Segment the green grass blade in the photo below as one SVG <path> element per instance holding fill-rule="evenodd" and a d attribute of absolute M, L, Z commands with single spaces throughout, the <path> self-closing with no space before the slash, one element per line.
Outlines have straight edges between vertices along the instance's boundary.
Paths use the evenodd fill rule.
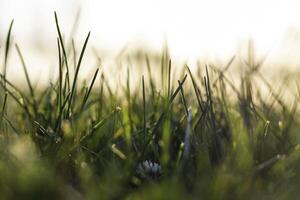
<path fill-rule="evenodd" d="M 85 95 L 84 96 L 83 102 L 82 103 L 81 110 L 83 109 L 89 97 L 93 87 L 99 71 L 99 69 L 98 67 L 94 75 L 91 83 Z"/>
<path fill-rule="evenodd" d="M 83 57 L 90 35 L 90 32 L 89 32 L 84 43 L 82 50 L 80 54 L 79 61 L 78 61 L 75 73 L 73 82 L 70 96 L 69 103 L 67 111 L 68 115 L 72 104 L 74 92 L 75 92 L 76 85 L 79 73 L 79 71 Z"/>
<path fill-rule="evenodd" d="M 15 20 L 12 20 L 9 27 L 8 33 L 6 38 L 5 49 L 4 65 L 4 72 L 3 70 L 4 77 L 6 77 L 7 69 L 7 65 L 9 53 L 10 46 L 11 40 L 11 33 L 14 21 Z"/>
<path fill-rule="evenodd" d="M 70 85 L 70 80 L 69 75 L 70 77 L 69 69 L 68 60 L 66 52 L 66 50 L 63 40 L 59 25 L 57 14 L 58 13 L 54 12 L 55 17 L 55 21 L 58 34 L 60 42 L 61 45 L 64 58 L 64 59 L 66 66 L 67 73 L 66 74 L 66 81 L 68 85 L 68 89 Z"/>
<path fill-rule="evenodd" d="M 18 45 L 16 43 L 15 45 L 16 49 L 22 64 L 23 69 L 25 74 L 26 80 L 27 83 L 30 91 L 30 93 L 33 99 L 34 99 L 34 90 L 31 83 L 27 69 L 27 67 L 24 59 L 20 49 Z"/>

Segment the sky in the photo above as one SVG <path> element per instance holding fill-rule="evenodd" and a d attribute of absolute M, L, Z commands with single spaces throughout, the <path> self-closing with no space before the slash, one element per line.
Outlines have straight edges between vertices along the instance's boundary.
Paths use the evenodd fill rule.
<path fill-rule="evenodd" d="M 70 34 L 76 15 L 80 9 L 80 18 L 75 40 L 83 41 L 88 31 L 91 31 L 91 43 L 93 47 L 105 50 L 109 52 L 117 52 L 125 46 L 146 46 L 155 50 L 160 50 L 166 40 L 172 55 L 184 59 L 195 59 L 202 56 L 227 58 L 233 55 L 247 41 L 251 38 L 255 43 L 258 53 L 281 52 L 285 37 L 291 29 L 298 35 L 300 24 L 300 0 L 294 0 L 174 0 L 80 0 L 0 0 L 0 40 L 2 44 L 11 19 L 14 19 L 13 38 L 23 48 L 32 49 L 32 52 L 37 54 L 42 52 L 34 51 L 35 47 L 43 47 L 44 51 L 51 49 L 56 50 L 56 32 L 53 12 L 57 11 L 62 29 L 65 34 Z M 282 54 L 290 55 L 289 51 L 285 50 Z"/>

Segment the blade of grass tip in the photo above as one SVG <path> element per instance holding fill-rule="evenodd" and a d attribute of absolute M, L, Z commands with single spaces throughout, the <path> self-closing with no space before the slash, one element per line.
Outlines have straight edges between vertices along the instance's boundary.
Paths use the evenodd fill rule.
<path fill-rule="evenodd" d="M 12 29 L 14 22 L 14 20 L 12 20 L 9 27 L 6 39 L 5 46 L 4 64 L 3 68 L 4 80 L 3 85 L 4 83 L 4 90 L 6 90 L 6 83 L 5 79 L 6 80 L 8 60 L 10 47 L 11 39 L 11 35 Z M 3 114 L 6 114 L 7 112 L 6 107 L 4 107 Z M 2 122 L 2 119 L 1 120 Z"/>
<path fill-rule="evenodd" d="M 22 54 L 18 45 L 16 43 L 15 46 L 16 49 L 22 64 L 26 79 L 30 92 L 31 95 L 34 100 L 34 92 L 29 76 L 26 65 L 24 58 Z"/>
<path fill-rule="evenodd" d="M 144 146 L 146 143 L 146 137 L 147 133 L 146 122 L 146 100 L 145 91 L 144 76 L 142 76 L 142 81 L 143 97 L 143 109 L 144 107 L 143 112 L 144 110 L 143 117 L 143 123 L 144 139 Z"/>
<path fill-rule="evenodd" d="M 93 87 L 99 71 L 99 68 L 97 68 L 92 80 L 92 81 L 85 95 L 84 96 L 83 102 L 82 103 L 81 110 L 83 109 L 86 103 L 88 98 L 90 95 L 91 91 Z"/>
<path fill-rule="evenodd" d="M 5 45 L 5 49 L 4 62 L 4 74 L 6 74 L 6 69 L 8 57 L 10 45 L 11 35 L 12 28 L 14 23 L 14 20 L 11 20 L 7 34 Z"/>
<path fill-rule="evenodd" d="M 71 106 L 76 85 L 79 72 L 79 71 L 83 57 L 90 35 L 90 32 L 89 32 L 86 38 L 82 49 L 80 55 L 77 65 L 75 73 L 73 82 L 72 86 L 71 93 L 69 101 L 68 109 L 67 110 L 68 115 L 71 107 Z"/>
<path fill-rule="evenodd" d="M 6 39 L 5 50 L 4 65 L 4 69 L 3 73 L 5 78 L 6 78 L 7 69 L 7 65 L 9 53 L 11 38 L 11 33 L 14 21 L 15 20 L 12 20 L 9 27 L 8 33 Z"/>
<path fill-rule="evenodd" d="M 64 59 L 66 66 L 67 73 L 66 74 L 66 78 L 68 86 L 70 86 L 69 70 L 69 68 L 67 56 L 65 47 L 62 36 L 59 25 L 57 14 L 55 11 L 54 13 L 56 26 L 60 42 L 61 45 L 64 58 Z"/>
<path fill-rule="evenodd" d="M 204 110 L 201 102 L 203 102 L 201 95 L 201 92 L 199 95 L 200 90 L 199 90 L 192 74 L 189 67 L 186 65 L 186 67 L 188 70 L 188 72 L 192 81 L 193 86 L 195 94 L 196 94 L 196 98 L 200 109 L 202 113 Z"/>

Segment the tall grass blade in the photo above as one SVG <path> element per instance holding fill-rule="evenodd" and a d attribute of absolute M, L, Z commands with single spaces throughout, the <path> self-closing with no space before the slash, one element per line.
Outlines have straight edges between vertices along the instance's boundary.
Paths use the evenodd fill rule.
<path fill-rule="evenodd" d="M 76 68 L 76 69 L 73 82 L 71 91 L 69 101 L 68 110 L 67 108 L 67 113 L 69 114 L 72 103 L 75 90 L 78 77 L 79 73 L 79 71 L 83 57 L 90 35 L 90 32 L 89 32 L 86 38 L 82 49 L 80 55 Z"/>
<path fill-rule="evenodd" d="M 81 109 L 83 109 L 90 95 L 96 79 L 99 71 L 99 69 L 98 67 L 94 75 L 91 83 L 85 95 L 84 96 L 84 97 Z"/>
<path fill-rule="evenodd" d="M 66 74 L 66 82 L 68 86 L 69 89 L 70 86 L 70 80 L 69 76 L 70 76 L 69 70 L 68 59 L 65 46 L 64 44 L 62 35 L 60 30 L 57 14 L 55 11 L 54 13 L 56 26 L 60 42 L 61 45 L 64 58 L 64 59 L 66 66 L 67 73 Z"/>
<path fill-rule="evenodd" d="M 11 33 L 14 22 L 14 20 L 12 20 L 10 24 L 6 39 L 5 48 L 4 63 L 4 67 L 3 71 L 4 69 L 3 73 L 5 78 L 6 78 L 7 69 L 7 65 L 9 54 L 10 45 L 11 41 Z"/>
<path fill-rule="evenodd" d="M 20 49 L 18 45 L 16 43 L 15 45 L 16 49 L 22 64 L 26 79 L 26 81 L 28 85 L 30 93 L 32 98 L 34 99 L 34 90 L 31 83 L 27 69 L 27 67 L 24 59 Z"/>

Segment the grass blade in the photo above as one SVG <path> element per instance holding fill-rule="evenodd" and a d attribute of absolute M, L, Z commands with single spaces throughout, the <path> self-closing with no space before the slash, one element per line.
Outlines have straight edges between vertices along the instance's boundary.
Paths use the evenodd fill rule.
<path fill-rule="evenodd" d="M 16 43 L 15 45 L 16 49 L 22 64 L 26 79 L 30 92 L 31 95 L 34 100 L 34 91 L 29 77 L 26 65 L 22 54 L 18 45 Z"/>
<path fill-rule="evenodd" d="M 60 42 L 61 45 L 64 58 L 64 59 L 66 66 L 67 73 L 66 74 L 66 80 L 68 85 L 68 89 L 70 85 L 70 80 L 69 75 L 70 77 L 69 73 L 70 75 L 69 70 L 68 59 L 67 57 L 66 50 L 63 40 L 59 25 L 57 14 L 58 13 L 54 12 L 55 17 L 55 21 L 58 34 Z"/>
<path fill-rule="evenodd" d="M 5 46 L 5 50 L 4 65 L 4 72 L 3 70 L 4 77 L 6 77 L 7 69 L 7 65 L 9 53 L 11 38 L 11 33 L 14 21 L 13 19 L 10 24 L 6 40 Z"/>
<path fill-rule="evenodd" d="M 70 96 L 69 103 L 67 111 L 68 115 L 71 107 L 74 94 L 76 86 L 78 76 L 79 72 L 79 71 L 83 57 L 90 35 L 90 32 L 89 32 L 84 43 L 82 50 L 80 54 L 79 61 L 78 61 L 75 73 L 73 82 Z"/>
<path fill-rule="evenodd" d="M 83 109 L 87 101 L 88 97 L 89 97 L 93 87 L 99 71 L 99 69 L 98 67 L 94 75 L 91 83 L 88 90 L 84 96 L 83 102 L 81 107 L 81 111 Z"/>

